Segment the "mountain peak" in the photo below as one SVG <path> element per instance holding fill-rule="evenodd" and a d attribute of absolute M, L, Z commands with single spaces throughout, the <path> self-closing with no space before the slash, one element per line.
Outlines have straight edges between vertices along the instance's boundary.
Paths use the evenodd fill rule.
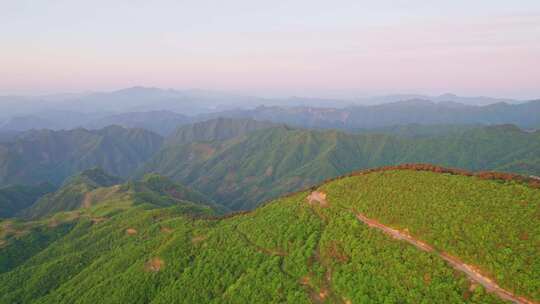
<path fill-rule="evenodd" d="M 446 94 L 442 94 L 439 96 L 438 97 L 442 99 L 449 98 L 447 99 L 452 99 L 459 98 L 459 96 L 455 94 L 451 93 L 444 93 Z"/>

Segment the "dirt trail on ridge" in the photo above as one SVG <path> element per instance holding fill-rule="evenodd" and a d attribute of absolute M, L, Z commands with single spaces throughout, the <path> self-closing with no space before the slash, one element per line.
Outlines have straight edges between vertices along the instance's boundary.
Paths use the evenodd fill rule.
<path fill-rule="evenodd" d="M 406 233 L 384 225 L 359 213 L 355 213 L 357 219 L 372 228 L 378 229 L 391 236 L 396 239 L 405 241 L 424 251 L 435 253 L 449 264 L 455 269 L 467 275 L 469 279 L 483 286 L 487 291 L 495 294 L 502 299 L 519 304 L 535 304 L 536 302 L 517 296 L 501 287 L 491 279 L 483 275 L 473 267 L 464 263 L 457 258 L 446 253 L 437 251 L 432 247 L 425 243 L 419 240 L 414 238 Z"/>
<path fill-rule="evenodd" d="M 371 219 L 360 213 L 353 212 L 358 220 L 370 227 L 380 230 L 396 239 L 405 241 L 423 251 L 434 253 L 447 262 L 452 267 L 468 276 L 470 280 L 483 286 L 487 291 L 495 294 L 501 298 L 501 299 L 513 302 L 517 304 L 536 304 L 538 303 L 525 298 L 514 295 L 513 293 L 500 287 L 498 284 L 488 277 L 483 275 L 472 266 L 466 264 L 459 259 L 444 252 L 440 252 L 436 250 L 431 246 L 413 237 L 407 233 L 388 227 L 373 219 Z M 326 193 L 319 191 L 312 191 L 307 198 L 308 204 L 312 205 L 316 202 L 322 207 L 327 207 L 330 205 L 327 199 Z"/>

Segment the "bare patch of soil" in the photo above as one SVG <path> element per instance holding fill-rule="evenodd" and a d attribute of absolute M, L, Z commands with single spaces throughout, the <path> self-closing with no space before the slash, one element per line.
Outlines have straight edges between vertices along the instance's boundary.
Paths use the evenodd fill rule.
<path fill-rule="evenodd" d="M 133 228 L 130 228 L 126 229 L 126 234 L 131 235 L 135 235 L 139 232 L 135 229 Z"/>
<path fill-rule="evenodd" d="M 150 272 L 158 272 L 165 266 L 165 262 L 161 259 L 157 257 L 155 257 L 148 261 L 145 265 L 145 271 Z"/>
<path fill-rule="evenodd" d="M 91 193 L 89 192 L 84 195 L 84 200 L 83 198 L 82 206 L 83 208 L 87 208 L 91 207 L 92 199 Z"/>
<path fill-rule="evenodd" d="M 423 242 L 413 237 L 406 231 L 400 231 L 384 225 L 375 220 L 368 218 L 362 214 L 356 213 L 356 218 L 370 227 L 378 229 L 391 236 L 396 239 L 405 241 L 423 251 L 436 253 L 441 258 L 446 261 L 449 265 L 458 271 L 465 274 L 475 284 L 482 285 L 487 291 L 495 294 L 504 300 L 510 301 L 519 304 L 532 304 L 533 302 L 525 298 L 516 296 L 509 291 L 502 288 L 490 278 L 485 275 L 476 267 L 466 264 L 459 259 L 444 252 L 436 252 L 434 248 Z"/>
<path fill-rule="evenodd" d="M 328 198 L 327 197 L 326 193 L 319 191 L 314 191 L 309 195 L 307 197 L 308 204 L 313 205 L 318 205 L 322 207 L 327 207 L 330 205 L 329 204 L 326 198 Z"/>
<path fill-rule="evenodd" d="M 173 231 L 173 229 L 168 227 L 161 227 L 160 230 L 162 233 L 172 233 Z"/>
<path fill-rule="evenodd" d="M 195 244 L 203 241 L 206 240 L 207 236 L 203 235 L 198 235 L 200 236 L 194 236 L 191 241 L 192 241 L 193 244 Z"/>

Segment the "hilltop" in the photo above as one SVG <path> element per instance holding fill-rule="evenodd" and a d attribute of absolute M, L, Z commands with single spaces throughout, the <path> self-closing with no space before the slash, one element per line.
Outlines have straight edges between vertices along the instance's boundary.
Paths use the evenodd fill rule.
<path fill-rule="evenodd" d="M 539 258 L 536 246 L 540 232 L 536 217 L 540 202 L 540 194 L 537 181 L 514 175 L 490 173 L 474 175 L 465 171 L 415 165 L 361 172 L 326 182 L 318 186 L 271 201 L 253 211 L 224 217 L 197 217 L 173 207 L 163 208 L 143 204 L 120 207 L 104 203 L 79 211 L 77 217 L 65 215 L 60 223 L 58 216 L 27 226 L 22 223 L 2 222 L 3 246 L 1 250 L 0 302 L 81 303 L 236 303 L 240 302 L 261 303 L 369 303 L 503 303 L 501 296 L 505 292 L 519 303 L 539 300 Z M 378 229 L 384 226 L 424 245 L 420 247 L 393 238 Z M 473 265 L 470 272 L 489 279 L 491 283 L 475 281 L 449 261 L 453 261 L 458 265 Z M 21 257 L 16 254 L 23 248 L 34 248 Z M 41 240 L 40 246 L 30 247 L 37 239 Z M 48 223 L 57 220 L 54 227 Z"/>

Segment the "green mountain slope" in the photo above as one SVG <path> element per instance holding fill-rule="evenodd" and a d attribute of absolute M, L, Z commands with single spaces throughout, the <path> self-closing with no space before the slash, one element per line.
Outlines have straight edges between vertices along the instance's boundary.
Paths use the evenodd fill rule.
<path fill-rule="evenodd" d="M 484 179 L 488 174 L 477 177 L 446 173 L 397 169 L 389 169 L 338 179 L 308 191 L 302 191 L 279 199 L 250 212 L 222 218 L 196 218 L 174 207 L 158 208 L 145 204 L 121 208 L 116 205 L 102 204 L 80 211 L 77 217 L 63 216 L 64 220 L 49 228 L 51 219 L 30 223 L 1 222 L 3 247 L 0 251 L 0 303 L 332 303 L 504 303 L 497 295 L 470 281 L 441 257 L 441 252 L 446 252 L 474 266 L 506 290 L 536 301 L 540 300 L 539 288 L 540 260 L 537 249 L 540 234 L 537 213 L 540 203 L 540 191 L 520 182 Z M 359 221 L 358 214 L 363 214 L 422 240 L 434 248 L 432 252 L 425 252 L 403 241 L 399 241 Z M 16 253 L 26 247 L 34 249 L 21 256 Z M 323 200 L 307 200 L 317 192 Z"/>
<path fill-rule="evenodd" d="M 25 186 L 19 185 L 0 188 L 0 218 L 5 218 L 12 217 L 19 211 L 29 207 L 37 201 L 42 196 L 55 190 L 55 188 L 50 184 L 45 183 L 34 186 Z"/>
<path fill-rule="evenodd" d="M 224 213 L 227 209 L 217 205 L 209 198 L 198 192 L 171 181 L 167 178 L 156 174 L 148 174 L 140 181 L 130 181 L 124 184 L 120 178 L 109 175 L 99 168 L 87 170 L 73 177 L 69 178 L 66 182 L 58 191 L 44 196 L 29 208 L 21 211 L 18 215 L 24 218 L 35 219 L 61 212 L 76 210 L 83 208 L 88 208 L 104 202 L 131 201 L 135 204 L 149 204 L 162 207 L 177 205 L 187 202 L 208 206 L 218 213 Z"/>
<path fill-rule="evenodd" d="M 20 212 L 20 216 L 28 218 L 36 218 L 63 211 L 69 211 L 90 205 L 91 201 L 90 192 L 101 187 L 108 187 L 119 184 L 123 181 L 120 178 L 109 175 L 100 169 L 94 167 L 68 179 L 64 185 L 55 192 L 45 195 L 29 208 Z"/>
<path fill-rule="evenodd" d="M 270 128 L 278 125 L 276 124 L 263 121 L 259 121 L 248 119 L 239 119 L 217 118 L 211 120 L 200 122 L 185 126 L 180 127 L 167 138 L 166 143 L 169 145 L 178 145 L 196 142 L 204 142 L 208 141 L 225 140 L 240 136 L 242 136 L 257 130 Z"/>
<path fill-rule="evenodd" d="M 133 195 L 133 200 L 135 204 L 142 203 L 149 203 L 154 205 L 163 207 L 175 205 L 182 202 L 189 202 L 211 206 L 217 213 L 223 213 L 227 210 L 225 208 L 214 203 L 211 199 L 197 191 L 188 188 L 180 184 L 173 182 L 169 178 L 155 174 L 146 174 L 141 181 L 131 181 L 122 186 L 120 190 L 134 194 Z"/>
<path fill-rule="evenodd" d="M 232 209 L 250 209 L 267 200 L 288 192 L 358 169 L 412 162 L 426 162 L 475 170 L 505 170 L 527 174 L 539 175 L 540 132 L 527 133 L 513 126 L 506 125 L 473 129 L 438 137 L 407 138 L 381 134 L 348 134 L 336 131 L 320 131 L 290 128 L 285 126 L 255 131 L 244 137 L 237 137 L 227 141 L 198 142 L 181 145 L 169 145 L 156 154 L 138 173 L 155 172 L 170 177 L 211 196 L 216 201 Z"/>
<path fill-rule="evenodd" d="M 116 126 L 112 126 L 100 130 L 90 131 L 83 129 L 78 129 L 66 131 L 57 131 L 43 130 L 26 132 L 18 136 L 15 141 L 10 143 L 0 144 L 0 184 L 33 184 L 47 181 L 57 185 L 61 184 L 65 178 L 83 170 L 95 167 L 101 167 L 112 174 L 125 177 L 132 173 L 137 167 L 149 158 L 161 147 L 162 139 L 159 135 L 140 129 L 126 129 Z"/>

